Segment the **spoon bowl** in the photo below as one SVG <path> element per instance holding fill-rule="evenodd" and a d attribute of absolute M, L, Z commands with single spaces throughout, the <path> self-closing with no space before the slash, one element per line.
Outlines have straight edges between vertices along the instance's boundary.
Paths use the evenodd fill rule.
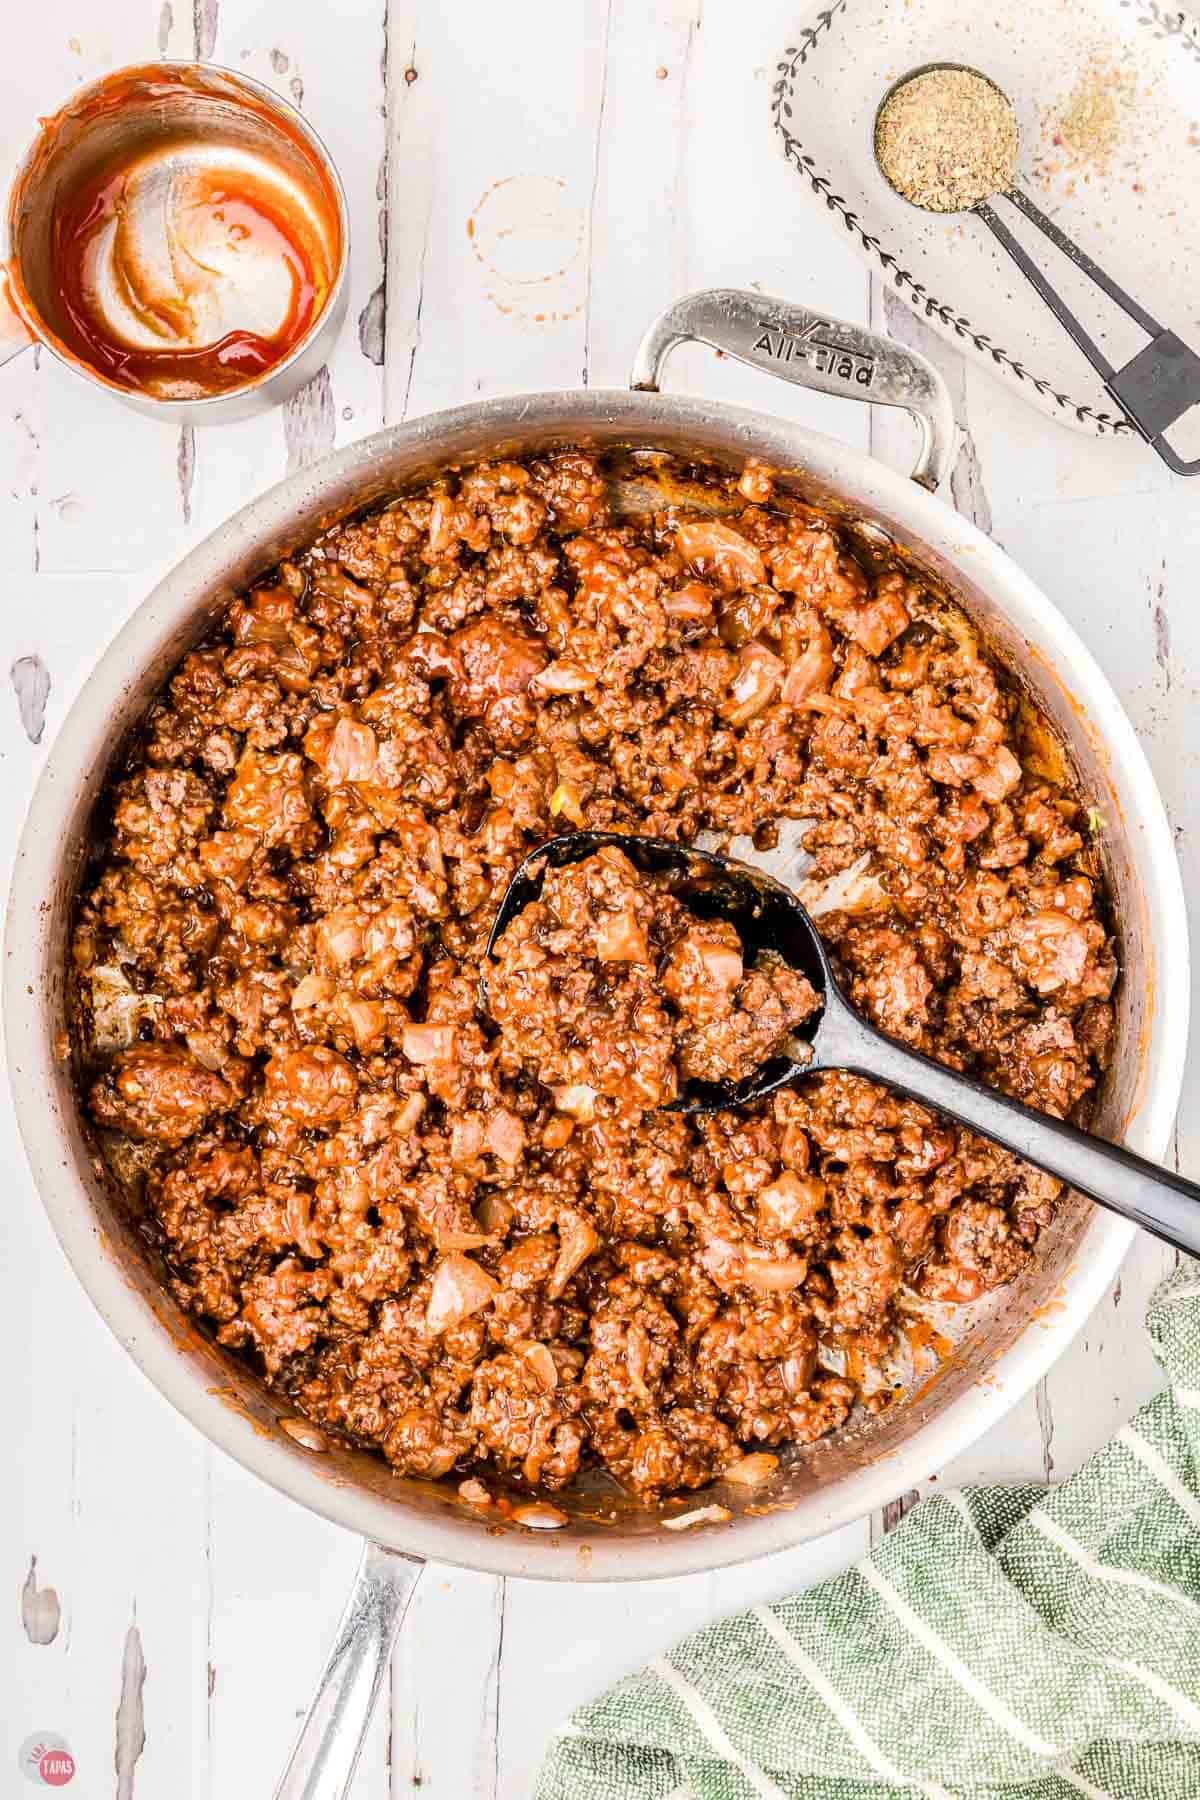
<path fill-rule="evenodd" d="M 820 1065 L 818 1046 L 832 993 L 839 1007 L 848 1006 L 838 992 L 826 950 L 808 911 L 791 891 L 763 870 L 722 855 L 643 835 L 598 831 L 574 831 L 553 838 L 525 857 L 508 885 L 489 936 L 481 985 L 481 1004 L 487 1009 L 487 965 L 502 934 L 526 905 L 539 896 L 545 871 L 580 861 L 606 846 L 617 847 L 640 872 L 666 878 L 669 893 L 701 918 L 723 918 L 735 928 L 749 964 L 764 952 L 773 954 L 805 976 L 822 1000 L 822 1009 L 810 1015 L 788 1040 L 788 1054 L 773 1057 L 740 1083 L 687 1080 L 681 1095 L 664 1110 L 701 1113 L 748 1105 Z"/>

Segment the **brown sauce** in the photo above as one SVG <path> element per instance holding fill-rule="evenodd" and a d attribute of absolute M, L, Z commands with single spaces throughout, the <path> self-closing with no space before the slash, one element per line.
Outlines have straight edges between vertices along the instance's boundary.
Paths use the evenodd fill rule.
<path fill-rule="evenodd" d="M 211 226 L 223 231 L 229 246 L 254 252 L 285 270 L 290 291 L 282 320 L 271 334 L 235 327 L 209 343 L 188 341 L 199 322 L 193 300 L 182 281 L 175 295 L 157 290 L 138 249 L 130 199 L 138 171 L 121 166 L 67 197 L 54 219 L 54 256 L 64 312 L 62 339 L 75 355 L 124 387 L 150 391 L 186 387 L 192 392 L 219 393 L 255 380 L 286 357 L 305 336 L 328 296 L 331 273 L 312 243 L 312 235 L 257 183 L 231 171 L 206 177 L 187 202 L 188 213 L 205 212 Z M 152 347 L 132 345 L 117 334 L 95 282 L 89 278 L 99 238 L 110 233 L 114 242 L 110 265 L 113 286 L 138 321 L 161 340 Z M 198 262 L 183 240 L 183 217 L 165 218 L 173 263 Z M 208 271 L 197 263 L 197 289 L 209 285 Z M 225 310 L 237 310 L 237 298 L 229 297 Z"/>
<path fill-rule="evenodd" d="M 344 249 L 335 182 L 302 132 L 264 96 L 224 73 L 150 65 L 118 72 L 42 122 L 42 134 L 16 186 L 10 208 L 14 254 L 7 274 L 15 309 L 65 353 L 113 384 L 166 399 L 200 398 L 247 386 L 285 360 L 307 336 L 334 293 Z"/>
<path fill-rule="evenodd" d="M 505 933 L 480 1011 L 480 974 L 497 905 L 520 861 L 567 824 L 695 842 L 702 833 L 768 847 L 796 821 L 818 883 L 860 872 L 861 896 L 819 916 L 844 991 L 881 1029 L 1043 1111 L 1080 1118 L 1110 1056 L 1116 956 L 1083 794 L 1027 756 L 1021 703 L 968 631 L 946 630 L 920 581 L 901 564 L 864 565 L 825 517 L 775 508 L 772 475 L 757 465 L 709 484 L 709 502 L 620 517 L 603 465 L 567 449 L 541 458 L 450 470 L 380 511 L 339 524 L 229 607 L 165 685 L 109 786 L 102 841 L 81 893 L 73 945 L 85 1106 L 111 1168 L 136 1158 L 150 1231 L 176 1298 L 329 1439 L 377 1447 L 403 1477 L 466 1481 L 466 1494 L 563 1489 L 596 1466 L 645 1498 L 757 1473 L 785 1446 L 811 1443 L 892 1399 L 898 1350 L 922 1373 L 949 1345 L 923 1312 L 972 1300 L 1021 1276 L 1054 1214 L 1060 1184 L 915 1102 L 848 1072 L 823 1072 L 748 1108 L 694 1117 L 665 1109 L 677 1069 L 756 1058 L 809 1004 L 775 972 L 742 966 L 738 944 L 666 909 L 620 858 L 573 865 Z"/>

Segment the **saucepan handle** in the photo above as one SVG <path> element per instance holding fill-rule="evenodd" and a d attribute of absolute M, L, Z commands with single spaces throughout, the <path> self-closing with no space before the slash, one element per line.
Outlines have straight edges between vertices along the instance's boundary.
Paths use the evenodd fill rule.
<path fill-rule="evenodd" d="M 798 385 L 834 395 L 907 410 L 920 426 L 921 446 L 911 478 L 933 491 L 948 475 L 954 440 L 954 423 L 949 391 L 941 375 L 923 355 L 874 332 L 786 301 L 743 290 L 712 289 L 685 296 L 664 311 L 646 333 L 636 357 L 630 385 L 635 389 L 657 391 L 664 361 L 674 346 L 689 340 L 702 342 L 758 369 Z"/>
<path fill-rule="evenodd" d="M 423 1562 L 367 1543 L 332 1649 L 274 1800 L 343 1800 L 349 1790 L 378 1694 L 389 1669 L 393 1644 L 424 1566 Z"/>

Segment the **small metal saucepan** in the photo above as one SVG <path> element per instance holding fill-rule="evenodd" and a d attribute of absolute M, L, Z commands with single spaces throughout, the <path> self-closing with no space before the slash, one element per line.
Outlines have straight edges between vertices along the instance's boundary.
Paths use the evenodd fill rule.
<path fill-rule="evenodd" d="M 169 61 L 120 69 L 79 90 L 41 127 L 15 178 L 7 207 L 7 248 L 0 251 L 0 363 L 39 341 L 76 374 L 142 413 L 184 424 L 227 423 L 277 406 L 319 371 L 344 321 L 348 296 L 349 216 L 340 178 L 325 146 L 303 117 L 280 96 L 245 76 L 203 63 Z"/>
<path fill-rule="evenodd" d="M 566 1523 L 552 1531 L 469 1507 L 452 1486 L 396 1478 L 380 1458 L 328 1441 L 308 1426 L 281 1427 L 281 1399 L 215 1347 L 165 1292 L 126 1202 L 104 1181 L 81 1121 L 70 1072 L 55 1053 L 66 1022 L 65 974 L 70 915 L 97 797 L 122 742 L 178 659 L 203 636 L 227 600 L 335 519 L 410 489 L 448 464 L 577 444 L 605 453 L 642 447 L 739 471 L 751 455 L 772 466 L 784 491 L 827 510 L 868 554 L 882 543 L 960 605 L 989 648 L 1048 717 L 1097 812 L 1120 941 L 1116 1055 L 1099 1101 L 1095 1129 L 1153 1157 L 1165 1150 L 1181 1086 L 1189 997 L 1186 915 L 1171 833 L 1144 754 L 1106 679 L 1062 616 L 999 548 L 932 494 L 952 458 L 952 419 L 945 385 L 925 359 L 860 328 L 751 292 L 720 290 L 681 299 L 652 326 L 635 361 L 633 389 L 540 393 L 478 403 L 407 423 L 356 444 L 258 498 L 185 558 L 132 617 L 85 685 L 49 755 L 19 847 L 7 918 L 4 1002 L 9 1068 L 18 1119 L 37 1186 L 70 1261 L 103 1316 L 148 1377 L 214 1443 L 307 1507 L 361 1534 L 371 1545 L 280 1793 L 289 1800 L 334 1800 L 345 1792 L 399 1622 L 425 1557 L 499 1574 L 562 1580 L 640 1579 L 710 1569 L 782 1549 L 847 1523 L 921 1481 L 987 1431 L 1040 1378 L 1102 1297 L 1135 1231 L 1076 1197 L 1061 1207 L 1030 1268 L 967 1315 L 967 1332 L 933 1382 L 831 1441 L 794 1451 L 758 1490 L 717 1485 L 714 1510 L 678 1500 L 646 1507 L 601 1482 L 555 1497 Z M 691 338 L 803 387 L 909 409 L 922 429 L 915 480 L 896 475 L 866 454 L 767 414 L 657 392 L 665 356 Z"/>

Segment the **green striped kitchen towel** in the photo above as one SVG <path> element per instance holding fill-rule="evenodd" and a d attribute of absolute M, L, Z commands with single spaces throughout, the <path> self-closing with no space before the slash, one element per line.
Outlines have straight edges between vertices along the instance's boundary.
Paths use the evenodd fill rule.
<path fill-rule="evenodd" d="M 1200 1265 L 1190 1262 L 1159 1286 L 1146 1321 L 1170 1384 L 1075 1475 L 1058 1486 L 979 1487 L 925 1499 L 864 1563 L 799 1595 L 704 1628 L 579 1711 L 555 1739 L 536 1789 L 537 1800 L 950 1800 L 1002 1795 L 1005 1800 L 1200 1800 Z"/>

